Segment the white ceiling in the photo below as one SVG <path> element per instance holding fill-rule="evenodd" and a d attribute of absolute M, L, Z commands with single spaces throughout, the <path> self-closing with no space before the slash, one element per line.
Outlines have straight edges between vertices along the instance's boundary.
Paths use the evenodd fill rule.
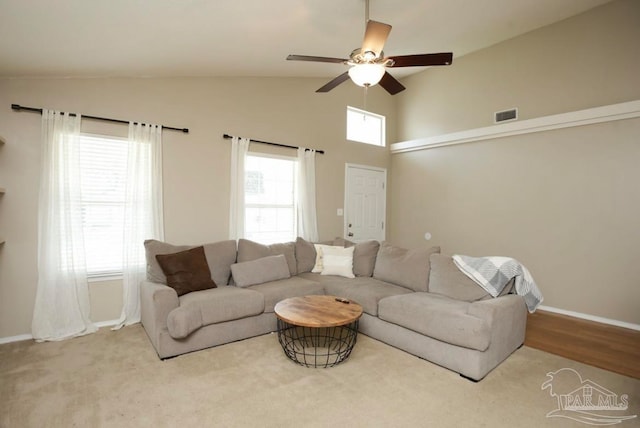
<path fill-rule="evenodd" d="M 0 77 L 77 77 L 138 76 L 161 77 L 186 76 L 302 76 L 333 77 L 347 70 L 344 65 L 286 61 L 287 54 L 296 54 L 347 58 L 352 50 L 360 46 L 364 30 L 364 0 L 23 0 L 0 0 Z M 384 50 L 387 56 L 452 51 L 455 58 L 582 12 L 611 0 L 370 0 L 370 18 L 394 26 Z M 397 78 L 423 68 L 405 68 L 392 71 Z"/>

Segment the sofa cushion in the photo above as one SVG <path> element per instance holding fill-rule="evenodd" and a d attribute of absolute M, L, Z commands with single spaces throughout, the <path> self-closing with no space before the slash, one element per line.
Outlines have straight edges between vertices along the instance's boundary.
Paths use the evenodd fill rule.
<path fill-rule="evenodd" d="M 333 245 L 337 245 L 345 247 L 349 247 L 354 246 L 353 265 L 353 272 L 355 276 L 360 276 L 371 277 L 374 271 L 377 255 L 381 244 L 377 241 L 371 240 L 357 243 L 337 237 L 333 242 Z"/>
<path fill-rule="evenodd" d="M 429 258 L 431 254 L 440 252 L 440 247 L 434 247 L 423 249 L 405 249 L 383 242 L 380 246 L 376 260 L 373 277 L 380 280 L 388 282 L 418 291 L 428 291 L 430 264 Z"/>
<path fill-rule="evenodd" d="M 310 281 L 319 283 L 325 285 L 323 284 L 329 283 L 333 281 L 342 279 L 347 282 L 349 282 L 349 279 L 332 276 L 323 276 L 319 273 L 306 272 L 300 274 L 296 276 Z"/>
<path fill-rule="evenodd" d="M 311 295 L 325 295 L 324 287 L 321 284 L 296 276 L 289 278 L 281 280 L 273 281 L 249 287 L 248 289 L 256 291 L 263 295 L 265 303 L 264 312 L 269 313 L 274 312 L 274 307 L 280 301 L 292 297 Z"/>
<path fill-rule="evenodd" d="M 245 287 L 270 281 L 287 278 L 291 277 L 285 256 L 281 254 L 274 256 L 269 256 L 254 260 L 238 263 L 231 265 L 232 274 L 235 285 L 239 287 Z"/>
<path fill-rule="evenodd" d="M 176 290 L 177 295 L 180 296 L 192 292 L 216 287 L 215 283 L 211 278 L 211 273 L 208 266 L 203 247 L 198 247 L 172 254 L 160 255 L 155 256 L 167 280 L 167 285 Z"/>
<path fill-rule="evenodd" d="M 358 277 L 351 279 L 333 276 L 321 276 L 320 282 L 324 287 L 326 294 L 333 295 L 351 300 L 359 304 L 363 307 L 363 311 L 372 316 L 377 316 L 378 312 L 378 302 L 382 299 L 386 297 L 403 294 L 412 293 L 413 291 L 406 288 L 395 285 L 367 277 Z M 318 275 L 316 274 L 305 274 L 305 278 L 314 279 L 308 275 Z"/>
<path fill-rule="evenodd" d="M 353 269 L 353 259 L 354 247 L 347 248 L 335 247 L 326 247 L 322 249 L 323 256 L 322 259 L 322 270 L 321 275 L 335 275 L 350 278 L 354 278 Z"/>
<path fill-rule="evenodd" d="M 439 254 L 431 254 L 430 259 L 429 292 L 435 293 L 459 300 L 470 302 L 480 300 L 490 295 L 482 288 L 457 268 L 451 256 Z"/>
<path fill-rule="evenodd" d="M 354 257 L 354 273 L 356 276 L 371 277 L 373 274 L 380 245 L 379 241 L 372 240 L 355 244 Z"/>
<path fill-rule="evenodd" d="M 490 299 L 493 297 L 474 281 L 462 272 L 455 264 L 452 257 L 448 255 L 436 254 L 430 255 L 430 267 L 429 292 L 435 293 L 455 299 L 469 302 Z M 503 289 L 499 296 L 507 294 L 513 289 L 514 279 L 511 279 Z"/>
<path fill-rule="evenodd" d="M 236 260 L 236 240 L 228 240 L 202 245 L 211 274 L 212 280 L 219 286 L 228 284 L 231 272 L 230 267 Z M 161 283 L 167 285 L 166 278 L 155 256 L 159 254 L 168 254 L 175 253 L 196 247 L 193 245 L 174 245 L 164 242 L 156 240 L 147 240 L 144 242 L 147 267 L 147 279 L 151 282 Z"/>
<path fill-rule="evenodd" d="M 297 270 L 298 274 L 311 271 L 315 265 L 316 257 L 316 251 L 313 243 L 306 240 L 298 236 L 295 243 L 295 254 Z"/>
<path fill-rule="evenodd" d="M 281 254 L 285 256 L 289 270 L 290 275 L 296 275 L 297 271 L 295 252 L 295 242 L 282 243 L 278 243 L 270 245 L 265 245 L 245 239 L 239 239 L 238 244 L 238 251 L 237 262 L 243 262 L 250 261 L 269 256 Z"/>
<path fill-rule="evenodd" d="M 378 317 L 382 320 L 401 326 L 438 340 L 451 344 L 481 351 L 486 350 L 490 344 L 491 330 L 486 320 L 467 314 L 470 303 L 431 293 L 418 292 L 409 294 L 389 297 L 380 300 L 378 307 Z"/>
<path fill-rule="evenodd" d="M 264 310 L 264 296 L 256 291 L 230 286 L 223 286 L 218 288 L 189 293 L 180 297 L 180 306 L 170 312 L 167 319 L 167 327 L 170 335 L 175 339 L 181 339 L 186 337 L 194 331 L 205 325 L 214 324 L 261 314 Z"/>

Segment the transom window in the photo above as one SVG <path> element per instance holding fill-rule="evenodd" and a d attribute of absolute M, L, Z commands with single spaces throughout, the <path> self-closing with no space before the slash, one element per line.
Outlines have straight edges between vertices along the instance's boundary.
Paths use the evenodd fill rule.
<path fill-rule="evenodd" d="M 297 160 L 293 158 L 253 154 L 249 154 L 245 162 L 245 216 L 244 235 L 246 239 L 265 244 L 294 241 L 297 234 L 296 214 L 297 210 L 296 201 L 296 172 Z"/>
<path fill-rule="evenodd" d="M 380 115 L 348 106 L 347 109 L 347 140 L 354 141 L 384 147 L 386 143 L 385 140 L 385 116 Z"/>

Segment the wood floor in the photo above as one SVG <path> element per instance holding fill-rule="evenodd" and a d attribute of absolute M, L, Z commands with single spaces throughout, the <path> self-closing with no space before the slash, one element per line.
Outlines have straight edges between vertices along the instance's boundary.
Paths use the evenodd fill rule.
<path fill-rule="evenodd" d="M 528 315 L 525 345 L 587 364 L 625 375 L 640 379 L 640 331 L 633 330 L 539 310 L 534 313 Z"/>

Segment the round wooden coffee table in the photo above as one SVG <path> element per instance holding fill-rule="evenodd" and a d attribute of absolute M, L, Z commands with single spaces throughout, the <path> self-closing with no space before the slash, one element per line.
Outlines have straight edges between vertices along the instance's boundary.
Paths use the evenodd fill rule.
<path fill-rule="evenodd" d="M 334 296 L 318 295 L 291 298 L 278 302 L 275 307 L 275 313 L 277 317 L 277 324 L 278 338 L 286 356 L 296 363 L 309 367 L 331 367 L 347 359 L 356 343 L 358 330 L 358 321 L 362 314 L 362 307 L 355 302 Z"/>

